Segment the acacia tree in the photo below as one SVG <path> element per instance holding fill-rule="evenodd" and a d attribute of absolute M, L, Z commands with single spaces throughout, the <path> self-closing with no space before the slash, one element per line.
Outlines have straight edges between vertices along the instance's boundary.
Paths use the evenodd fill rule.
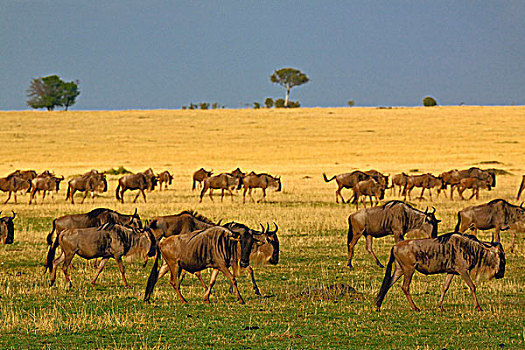
<path fill-rule="evenodd" d="M 63 106 L 66 110 L 76 102 L 76 98 L 79 94 L 78 85 L 78 81 L 66 82 L 62 81 L 57 75 L 53 75 L 45 77 L 33 79 L 29 88 L 25 91 L 28 98 L 27 105 L 36 109 L 41 108 L 45 108 L 49 111 L 53 110 L 57 107 Z"/>
<path fill-rule="evenodd" d="M 307 83 L 310 79 L 304 73 L 297 69 L 291 68 L 282 68 L 275 71 L 270 77 L 271 82 L 278 84 L 282 86 L 286 89 L 286 95 L 284 103 L 284 107 L 288 107 L 290 90 L 294 87 Z"/>

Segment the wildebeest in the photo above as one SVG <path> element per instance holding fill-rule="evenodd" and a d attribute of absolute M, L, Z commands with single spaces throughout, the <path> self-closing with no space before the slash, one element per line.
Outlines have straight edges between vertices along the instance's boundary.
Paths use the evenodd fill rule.
<path fill-rule="evenodd" d="M 378 205 L 380 200 L 384 199 L 384 194 L 385 190 L 383 186 L 382 186 L 372 178 L 369 179 L 364 180 L 357 183 L 353 188 L 353 190 L 357 199 L 356 203 L 356 209 L 358 209 L 359 198 L 363 197 L 362 198 L 362 203 L 366 209 L 366 197 L 368 196 L 370 200 L 370 206 L 374 206 L 372 197 L 376 197 L 376 205 Z"/>
<path fill-rule="evenodd" d="M 240 183 L 240 177 L 235 177 L 229 174 L 225 173 L 221 174 L 205 178 L 204 183 L 202 190 L 200 194 L 200 202 L 202 202 L 202 199 L 205 193 L 209 190 L 209 198 L 213 201 L 212 193 L 213 189 L 221 189 L 221 203 L 223 200 L 225 190 L 229 192 L 233 202 L 233 194 L 232 190 L 238 187 Z"/>
<path fill-rule="evenodd" d="M 159 189 L 161 191 L 164 183 L 166 191 L 168 189 L 168 185 L 171 185 L 172 183 L 173 177 L 167 170 L 162 172 L 158 175 Z"/>
<path fill-rule="evenodd" d="M 6 216 L 0 218 L 0 241 L 4 244 L 12 244 L 14 240 L 14 226 L 13 221 L 16 217 L 16 213 L 12 210 L 13 216 L 10 217 Z"/>
<path fill-rule="evenodd" d="M 248 194 L 254 203 L 255 201 L 251 194 L 253 188 L 261 188 L 263 193 L 262 198 L 256 202 L 260 202 L 265 201 L 266 195 L 266 189 L 271 187 L 276 188 L 277 192 L 281 191 L 282 187 L 280 177 L 275 177 L 271 175 L 263 173 L 261 174 L 257 174 L 252 172 L 242 178 L 242 186 L 244 186 L 243 197 L 243 203 L 245 203 L 245 197 L 248 190 Z"/>
<path fill-rule="evenodd" d="M 211 176 L 213 172 L 213 169 L 209 171 L 207 171 L 203 168 L 198 169 L 193 175 L 192 180 L 193 178 L 193 183 L 192 190 L 195 190 L 196 188 L 196 183 L 198 183 L 202 188 L 202 181 Z"/>
<path fill-rule="evenodd" d="M 231 175 L 235 177 L 241 178 L 245 176 L 247 174 L 240 169 L 241 168 L 236 168 L 236 169 L 229 173 Z"/>
<path fill-rule="evenodd" d="M 392 178 L 391 194 L 395 194 L 395 186 L 399 186 L 398 196 L 401 196 L 402 191 L 406 184 L 409 176 L 405 173 L 404 172 L 402 173 L 393 175 Z"/>
<path fill-rule="evenodd" d="M 154 217 L 150 223 L 150 227 L 156 239 L 158 240 L 163 237 L 168 237 L 174 235 L 189 233 L 197 230 L 201 230 L 216 226 L 214 222 L 204 216 L 192 211 L 186 210 L 174 215 Z"/>
<path fill-rule="evenodd" d="M 209 303 L 209 295 L 220 270 L 228 279 L 236 292 L 238 303 L 245 304 L 239 292 L 235 278 L 229 269 L 238 244 L 241 248 L 240 267 L 249 267 L 249 259 L 253 244 L 255 243 L 254 232 L 243 225 L 237 224 L 228 228 L 217 226 L 202 230 L 180 235 L 170 236 L 160 242 L 157 246 L 157 254 L 147 284 L 144 300 L 148 303 L 159 275 L 158 262 L 161 254 L 171 273 L 170 283 L 174 288 L 183 303 L 188 303 L 180 292 L 181 276 L 183 270 L 192 273 L 198 272 L 208 268 L 213 268 L 209 285 L 206 291 L 204 299 Z"/>
<path fill-rule="evenodd" d="M 404 198 L 406 201 L 407 193 L 410 200 L 411 198 L 411 192 L 414 187 L 418 187 L 422 188 L 420 198 L 423 198 L 424 191 L 427 189 L 431 200 L 432 200 L 432 195 L 431 188 L 437 188 L 437 195 L 438 197 L 442 189 L 446 189 L 446 186 L 441 177 L 436 177 L 428 172 L 427 174 L 408 176 L 403 190 Z"/>
<path fill-rule="evenodd" d="M 525 188 L 525 176 L 524 174 L 518 191 L 518 192 L 516 200 L 519 200 L 520 197 L 522 192 Z"/>
<path fill-rule="evenodd" d="M 58 194 L 60 182 L 64 180 L 64 176 L 58 177 L 48 171 L 46 171 L 41 174 L 32 180 L 32 188 L 29 203 L 30 205 L 35 198 L 36 194 L 40 191 L 42 191 L 42 203 L 44 200 L 48 190 L 53 198 L 53 190 Z"/>
<path fill-rule="evenodd" d="M 418 210 L 403 202 L 399 201 L 390 201 L 381 206 L 362 209 L 350 215 L 348 219 L 348 223 L 349 227 L 347 240 L 348 252 L 348 266 L 352 267 L 351 261 L 353 256 L 354 248 L 357 242 L 363 234 L 366 238 L 366 249 L 373 257 L 378 266 L 383 267 L 383 266 L 373 251 L 372 244 L 373 237 L 378 238 L 393 234 L 396 243 L 402 240 L 405 234 L 412 231 L 419 231 L 424 233 L 430 237 L 437 237 L 439 219 L 438 221 L 434 215 L 435 209 L 431 212 Z"/>
<path fill-rule="evenodd" d="M 95 191 L 107 192 L 107 182 L 106 175 L 95 170 L 81 176 L 71 179 L 68 183 L 68 187 L 67 191 L 66 200 L 71 199 L 71 203 L 74 204 L 74 195 L 76 191 L 85 192 L 85 193 L 81 202 L 83 204 L 85 200 L 90 191 L 93 201 Z"/>
<path fill-rule="evenodd" d="M 8 196 L 4 204 L 8 202 L 11 197 L 12 193 L 14 194 L 14 200 L 17 204 L 17 192 L 23 190 L 30 191 L 32 187 L 31 180 L 25 179 L 15 174 L 11 174 L 4 178 L 0 178 L 0 190 L 4 192 L 8 192 Z"/>
<path fill-rule="evenodd" d="M 121 201 L 121 203 L 124 203 L 124 199 L 123 195 L 125 191 L 130 190 L 137 190 L 139 191 L 132 202 L 135 203 L 141 193 L 146 204 L 145 190 L 151 189 L 150 190 L 154 189 L 156 182 L 155 178 L 151 178 L 143 173 L 138 173 L 134 174 L 125 175 L 119 179 L 119 183 L 116 189 L 116 199 Z"/>
<path fill-rule="evenodd" d="M 55 231 L 57 235 L 61 232 L 66 229 L 84 228 L 95 227 L 99 227 L 106 223 L 111 222 L 129 226 L 138 229 L 142 229 L 142 223 L 136 208 L 134 213 L 130 215 L 122 214 L 107 208 L 96 208 L 87 213 L 64 215 L 53 220 L 52 224 L 52 228 L 50 232 L 47 236 L 47 241 L 48 245 L 52 245 L 53 241 L 52 236 Z"/>
<path fill-rule="evenodd" d="M 336 203 L 338 203 L 339 196 L 344 204 L 346 202 L 341 193 L 342 188 L 351 189 L 360 181 L 366 180 L 371 176 L 361 171 L 357 170 L 350 173 L 346 173 L 333 176 L 332 178 L 328 179 L 325 173 L 323 173 L 323 177 L 325 182 L 329 182 L 335 179 L 339 189 L 336 190 Z"/>
<path fill-rule="evenodd" d="M 148 179 L 148 186 L 147 190 L 149 191 L 153 191 L 154 190 L 156 185 L 158 182 L 158 177 L 151 168 L 148 168 L 148 169 L 142 172 Z"/>
<path fill-rule="evenodd" d="M 389 175 L 385 175 L 374 169 L 364 171 L 364 173 L 368 175 L 373 177 L 381 186 L 383 190 L 387 189 L 389 186 Z"/>
<path fill-rule="evenodd" d="M 482 180 L 488 180 L 491 187 L 495 187 L 496 183 L 496 179 L 494 170 L 483 170 L 476 167 L 472 167 L 466 170 L 458 170 L 456 169 L 444 172 L 439 176 L 443 179 L 445 186 L 450 185 L 450 199 L 453 200 L 453 190 L 459 186 L 461 179 L 470 177 L 474 177 L 478 178 Z"/>
<path fill-rule="evenodd" d="M 442 311 L 444 296 L 448 289 L 454 275 L 460 275 L 469 287 L 477 310 L 482 311 L 475 293 L 476 288 L 472 280 L 489 279 L 495 278 L 499 279 L 504 277 L 505 265 L 505 254 L 500 243 L 487 243 L 478 241 L 475 236 L 460 234 L 453 232 L 435 238 L 419 239 L 399 242 L 392 248 L 384 279 L 376 299 L 377 311 L 380 311 L 381 305 L 387 292 L 403 274 L 404 278 L 402 289 L 407 298 L 410 305 L 415 312 L 421 311 L 414 303 L 409 290 L 412 277 L 416 270 L 426 275 L 442 273 L 447 273 L 438 306 Z M 394 275 L 390 274 L 395 261 Z"/>
<path fill-rule="evenodd" d="M 514 252 L 514 248 L 517 234 L 520 233 L 525 233 L 525 221 L 520 221 L 510 225 L 509 232 L 513 233 L 512 234 L 512 240 L 510 248 L 509 247 L 510 252 Z"/>
<path fill-rule="evenodd" d="M 476 199 L 479 199 L 479 190 L 480 188 L 484 189 L 491 190 L 491 186 L 489 180 L 482 180 L 476 177 L 470 177 L 461 179 L 458 188 L 458 193 L 461 199 L 464 200 L 463 193 L 467 189 L 472 189 L 472 194 L 469 198 L 469 200 L 476 196 Z"/>
<path fill-rule="evenodd" d="M 36 171 L 34 170 L 17 170 L 8 175 L 8 176 L 15 175 L 27 180 L 31 180 L 35 178 L 38 175 Z"/>
<path fill-rule="evenodd" d="M 475 235 L 478 229 L 483 230 L 496 229 L 491 238 L 493 242 L 500 242 L 500 231 L 509 229 L 510 225 L 521 221 L 525 221 L 525 207 L 513 205 L 502 199 L 496 199 L 487 203 L 479 205 L 467 207 L 458 212 L 458 221 L 454 231 L 462 233 L 470 228 Z"/>
<path fill-rule="evenodd" d="M 69 288 L 72 284 L 67 272 L 69 266 L 74 256 L 78 255 L 86 259 L 103 258 L 100 262 L 95 275 L 91 282 L 93 288 L 97 279 L 109 258 L 114 258 L 116 261 L 122 276 L 124 286 L 128 288 L 130 287 L 126 279 L 124 268 L 122 261 L 122 257 L 133 251 L 141 248 L 146 250 L 148 256 L 154 256 L 156 249 L 156 241 L 147 224 L 143 229 L 138 229 L 123 225 L 109 222 L 99 227 L 72 229 L 67 229 L 57 234 L 55 241 L 50 247 L 48 253 L 46 266 L 49 267 L 51 274 L 50 287 L 54 284 L 56 277 L 56 270 L 58 265 L 63 263 L 62 269 Z M 58 258 L 54 259 L 56 248 L 60 245 L 62 252 Z"/>

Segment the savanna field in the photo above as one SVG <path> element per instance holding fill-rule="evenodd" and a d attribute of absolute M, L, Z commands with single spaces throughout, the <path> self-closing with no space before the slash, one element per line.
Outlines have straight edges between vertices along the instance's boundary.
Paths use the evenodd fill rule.
<path fill-rule="evenodd" d="M 414 189 L 412 205 L 420 209 L 435 207 L 440 234 L 454 230 L 458 210 L 501 197 L 516 205 L 516 195 L 525 167 L 525 107 L 462 107 L 422 108 L 321 108 L 286 110 L 221 110 L 54 112 L 0 112 L 0 177 L 18 169 L 51 170 L 66 177 L 58 195 L 28 206 L 29 195 L 19 195 L 17 204 L 10 202 L 0 207 L 4 214 L 16 211 L 14 245 L 0 245 L 0 348 L 13 349 L 35 348 L 54 349 L 89 348 L 120 349 L 211 348 L 358 349 L 366 348 L 445 349 L 525 349 L 525 234 L 519 234 L 513 254 L 509 251 L 511 236 L 507 231 L 501 234 L 507 262 L 504 279 L 476 283 L 477 295 L 484 312 L 475 309 L 469 289 L 459 276 L 454 278 L 444 301 L 445 312 L 438 311 L 437 305 L 445 275 L 425 276 L 416 272 L 411 287 L 413 299 L 423 312 L 414 314 L 397 282 L 386 296 L 381 313 L 376 313 L 374 301 L 385 273 L 366 251 L 364 237 L 357 244 L 351 271 L 346 265 L 347 216 L 355 211 L 354 205 L 335 203 L 336 182 L 324 183 L 322 172 L 330 176 L 358 169 L 375 169 L 391 175 L 404 171 L 412 174 L 433 173 L 473 167 L 502 169 L 495 190 L 480 192 L 480 200 L 462 201 L 442 197 L 415 199 L 421 190 Z M 45 238 L 50 231 L 53 218 L 67 214 L 86 212 L 98 207 L 107 207 L 126 214 L 137 210 L 143 220 L 191 209 L 213 220 L 238 221 L 254 228 L 274 222 L 279 226 L 280 264 L 254 268 L 262 297 L 254 295 L 248 275 L 239 276 L 237 285 L 247 305 L 238 304 L 224 275 L 219 275 L 209 305 L 203 302 L 204 292 L 196 278 L 187 275 L 181 289 L 190 304 L 182 305 L 165 275 L 157 284 L 150 305 L 143 303 L 145 285 L 153 263 L 152 259 L 144 269 L 140 261 L 125 260 L 126 275 L 133 289 L 124 288 L 114 259 L 107 264 L 94 289 L 89 282 L 95 272 L 92 263 L 76 256 L 69 271 L 74 288 L 67 290 L 62 270 L 58 269 L 56 286 L 48 287 L 49 275 L 42 272 L 48 247 Z M 116 201 L 115 192 L 119 175 L 108 175 L 108 191 L 75 206 L 65 201 L 67 180 L 92 169 L 103 171 L 122 166 L 135 173 L 150 167 L 157 173 L 168 169 L 175 177 L 169 190 L 148 192 L 146 204 L 141 198 L 133 205 L 134 192 L 125 193 L 125 204 Z M 199 204 L 199 191 L 191 191 L 191 174 L 202 166 L 216 174 L 240 167 L 244 171 L 266 172 L 282 177 L 282 192 L 268 191 L 266 203 L 242 203 L 241 193 L 211 202 L 207 194 Z M 385 265 L 394 241 L 392 236 L 374 240 L 374 250 Z M 328 288 L 339 282 L 354 288 L 340 294 Z M 480 231 L 481 240 L 491 239 L 491 231 Z M 386 199 L 401 199 L 387 190 Z M 343 189 L 343 197 L 348 198 L 351 191 Z M 8 194 L 0 193 L 2 204 Z M 260 189 L 253 196 L 259 199 Z"/>

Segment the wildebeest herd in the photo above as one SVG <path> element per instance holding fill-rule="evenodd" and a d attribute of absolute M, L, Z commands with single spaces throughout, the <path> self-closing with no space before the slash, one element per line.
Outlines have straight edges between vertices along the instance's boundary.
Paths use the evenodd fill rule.
<path fill-rule="evenodd" d="M 420 199 L 426 189 L 432 201 L 432 189 L 438 195 L 450 186 L 450 200 L 455 188 L 462 199 L 465 189 L 473 190 L 470 198 L 479 196 L 479 188 L 491 190 L 496 184 L 495 171 L 472 168 L 467 170 L 450 170 L 437 176 L 426 174 L 410 176 L 404 173 L 393 175 L 389 187 L 389 177 L 375 170 L 346 173 L 329 178 L 323 173 L 324 181 L 337 181 L 336 201 L 355 203 L 357 209 L 360 200 L 365 207 L 348 216 L 348 233 L 347 238 L 348 266 L 352 267 L 354 248 L 361 236 L 366 237 L 366 248 L 380 268 L 384 267 L 375 254 L 372 247 L 373 239 L 393 234 L 395 243 L 391 250 L 383 281 L 376 299 L 376 307 L 379 312 L 387 292 L 400 277 L 404 276 L 402 288 L 412 309 L 419 311 L 410 294 L 411 279 L 416 270 L 424 274 L 447 273 L 438 307 L 443 310 L 443 299 L 454 275 L 459 275 L 470 288 L 476 309 L 482 311 L 476 296 L 474 282 L 480 279 L 503 278 L 505 269 L 505 256 L 500 240 L 500 231 L 525 226 L 525 209 L 501 199 L 495 199 L 483 204 L 467 207 L 457 213 L 457 224 L 454 231 L 439 236 L 436 209 L 422 211 L 405 202 L 414 187 L 421 187 Z M 47 237 L 48 251 L 44 266 L 51 274 L 50 287 L 55 283 L 57 268 L 61 265 L 67 284 L 71 287 L 68 269 L 75 255 L 88 259 L 101 259 L 91 282 L 93 286 L 108 260 L 114 258 L 122 275 L 123 285 L 129 288 L 122 259 L 128 255 L 139 255 L 146 265 L 148 257 L 154 257 L 154 263 L 146 284 L 144 300 L 149 303 L 156 283 L 167 271 L 171 273 L 170 282 L 182 302 L 187 303 L 180 289 L 185 274 L 189 272 L 197 277 L 205 290 L 204 299 L 207 303 L 219 272 L 226 276 L 240 304 L 244 301 L 237 287 L 236 278 L 244 271 L 249 271 L 255 294 L 261 295 L 253 274 L 253 262 L 277 264 L 279 260 L 279 244 L 277 224 L 272 231 L 269 224 L 256 229 L 237 222 L 216 222 L 193 211 L 186 211 L 173 215 L 159 216 L 143 223 L 136 209 L 133 214 L 122 214 L 107 208 L 98 208 L 82 214 L 64 215 L 53 220 Z M 267 188 L 282 191 L 281 178 L 264 173 L 244 173 L 238 168 L 231 172 L 216 175 L 202 168 L 193 174 L 193 190 L 201 186 L 200 202 L 207 191 L 213 202 L 212 191 L 220 188 L 222 201 L 225 190 L 233 197 L 233 191 L 243 189 L 243 204 L 247 193 L 253 202 L 252 190 L 259 187 L 263 192 L 258 202 L 265 201 Z M 21 191 L 30 193 L 30 205 L 38 191 L 42 191 L 42 201 L 47 192 L 58 192 L 60 183 L 65 178 L 48 171 L 38 174 L 34 171 L 17 171 L 0 180 L 0 189 L 9 193 L 7 201 Z M 173 177 L 168 171 L 155 175 L 151 168 L 143 172 L 123 176 L 119 179 L 115 194 L 117 200 L 124 202 L 124 193 L 128 190 L 139 190 L 133 202 L 141 195 L 146 203 L 146 191 L 152 191 L 157 184 L 171 184 Z M 93 170 L 69 180 L 66 199 L 74 203 L 74 192 L 84 192 L 82 203 L 90 192 L 93 199 L 94 192 L 107 192 L 106 174 Z M 5 244 L 13 243 L 15 212 L 10 216 L 0 217 L 0 240 Z M 481 242 L 475 237 L 477 230 L 494 230 L 491 242 Z M 391 200 L 379 206 L 389 188 L 405 200 Z M 405 241 L 404 236 L 416 231 L 429 237 Z M 209 284 L 204 283 L 200 271 L 212 269 Z M 353 196 L 347 201 L 343 197 L 341 192 L 344 188 L 353 190 Z M 525 185 L 525 175 L 517 193 L 518 200 Z M 366 209 L 366 196 L 372 206 Z M 55 258 L 58 247 L 62 252 Z M 514 235 L 511 250 L 515 241 Z"/>

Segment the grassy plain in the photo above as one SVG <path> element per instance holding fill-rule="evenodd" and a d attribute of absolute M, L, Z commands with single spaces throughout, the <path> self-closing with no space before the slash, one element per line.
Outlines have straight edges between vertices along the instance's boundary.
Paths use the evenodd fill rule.
<path fill-rule="evenodd" d="M 0 206 L 3 212 L 17 211 L 15 244 L 0 247 L 0 348 L 228 348 L 367 348 L 448 349 L 525 348 L 525 243 L 521 234 L 514 253 L 508 252 L 505 279 L 478 284 L 478 297 L 485 312 L 477 313 L 466 285 L 456 276 L 445 299 L 445 313 L 436 309 L 444 276 L 416 275 L 412 284 L 413 298 L 423 312 L 412 313 L 398 283 L 387 295 L 381 314 L 374 312 L 373 301 L 385 272 L 376 266 L 360 241 L 356 248 L 353 271 L 345 266 L 346 219 L 355 208 L 335 203 L 335 182 L 325 183 L 321 175 L 325 171 L 329 176 L 357 169 L 374 168 L 391 175 L 403 171 L 439 173 L 453 168 L 494 167 L 512 174 L 498 177 L 494 191 L 482 193 L 479 201 L 463 202 L 441 198 L 412 202 L 416 207 L 436 206 L 441 233 L 453 230 L 458 209 L 499 197 L 515 202 L 517 188 L 525 167 L 525 107 L 440 107 L 381 109 L 367 108 L 268 110 L 40 112 L 0 112 L 0 176 L 17 169 L 53 170 L 68 177 L 94 169 L 105 170 L 120 166 L 136 172 L 151 167 L 157 172 L 167 169 L 176 177 L 169 191 L 148 193 L 148 203 L 132 204 L 129 192 L 123 205 L 113 197 L 118 176 L 110 176 L 109 191 L 82 205 L 66 204 L 64 183 L 58 197 L 29 207 L 27 196 L 19 196 L 19 203 Z M 215 286 L 210 306 L 202 302 L 203 292 L 196 279 L 186 278 L 182 289 L 190 305 L 181 305 L 166 278 L 157 283 L 151 306 L 141 302 L 152 261 L 143 269 L 137 261 L 126 264 L 131 290 L 123 288 L 115 263 L 109 263 L 94 289 L 88 283 L 94 271 L 90 263 L 76 257 L 70 270 L 74 288 L 67 290 L 60 270 L 54 288 L 48 288 L 42 265 L 47 249 L 45 238 L 54 217 L 70 213 L 85 212 L 101 205 L 129 213 L 137 207 L 142 219 L 193 209 L 213 219 L 237 220 L 252 226 L 274 221 L 280 226 L 281 255 L 279 265 L 255 269 L 263 297 L 254 296 L 247 275 L 239 278 L 240 291 L 248 304 L 238 306 L 223 276 Z M 242 197 L 198 201 L 198 193 L 191 191 L 191 173 L 202 166 L 217 173 L 240 168 L 246 171 L 267 172 L 283 176 L 283 192 L 268 194 L 268 203 L 242 205 Z M 359 294 L 304 293 L 312 289 L 323 289 L 335 283 L 347 283 Z M 387 237 L 373 243 L 378 257 L 385 262 L 394 239 Z M 508 248 L 511 236 L 502 233 L 503 245 Z M 490 239 L 490 232 L 481 232 L 481 238 Z M 387 199 L 396 198 L 387 191 Z"/>

